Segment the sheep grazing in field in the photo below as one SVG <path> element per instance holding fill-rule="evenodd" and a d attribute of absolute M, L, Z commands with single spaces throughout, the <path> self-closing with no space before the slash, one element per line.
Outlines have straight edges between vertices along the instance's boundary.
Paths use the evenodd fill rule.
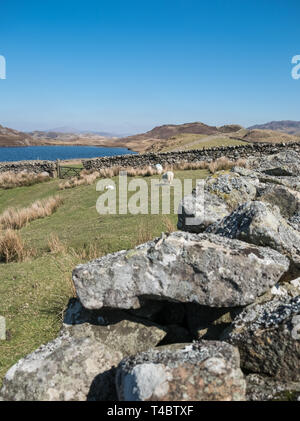
<path fill-rule="evenodd" d="M 174 173 L 172 171 L 168 171 L 162 175 L 162 179 L 164 182 L 168 182 L 170 185 L 174 179 Z"/>
<path fill-rule="evenodd" d="M 159 175 L 163 172 L 163 168 L 161 164 L 156 164 L 155 166 L 156 170 Z"/>
<path fill-rule="evenodd" d="M 108 185 L 104 188 L 107 190 L 113 190 L 116 188 L 112 185 Z"/>

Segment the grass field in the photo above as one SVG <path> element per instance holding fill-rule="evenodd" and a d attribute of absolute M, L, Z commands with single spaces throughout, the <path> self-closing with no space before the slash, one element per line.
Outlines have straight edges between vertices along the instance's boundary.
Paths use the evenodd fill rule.
<path fill-rule="evenodd" d="M 176 228 L 177 217 L 174 213 L 170 215 L 99 215 L 96 210 L 96 201 L 100 193 L 96 191 L 95 184 L 88 186 L 80 186 L 73 189 L 58 191 L 59 179 L 27 187 L 21 187 L 8 190 L 0 190 L 0 214 L 8 207 L 26 207 L 36 200 L 59 194 L 65 201 L 52 216 L 33 221 L 19 231 L 26 245 L 34 250 L 34 256 L 25 262 L 17 263 L 0 264 L 0 315 L 6 317 L 9 340 L 0 342 L 0 383 L 8 368 L 21 358 L 41 345 L 55 338 L 61 326 L 63 312 L 70 298 L 74 293 L 71 277 L 72 269 L 79 263 L 89 260 L 93 253 L 99 255 L 133 247 L 137 244 L 160 235 L 162 231 L 168 231 Z M 181 179 L 185 178 L 194 180 L 206 177 L 209 173 L 205 170 L 177 171 L 174 176 Z M 49 248 L 49 241 L 54 234 L 64 246 L 65 251 L 51 252 Z M 158 176 L 144 178 L 149 183 L 152 178 L 158 178 Z M 118 184 L 118 178 L 114 177 L 116 184 Z"/>

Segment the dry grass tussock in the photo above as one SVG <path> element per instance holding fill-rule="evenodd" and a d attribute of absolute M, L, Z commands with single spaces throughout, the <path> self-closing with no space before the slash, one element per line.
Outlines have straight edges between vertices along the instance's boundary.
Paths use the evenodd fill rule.
<path fill-rule="evenodd" d="M 73 188 L 79 186 L 85 185 L 89 185 L 93 184 L 96 180 L 96 179 L 100 177 L 100 173 L 96 171 L 91 173 L 81 172 L 80 177 L 73 177 L 70 179 L 66 181 L 59 183 L 59 189 L 62 190 Z"/>
<path fill-rule="evenodd" d="M 228 170 L 234 167 L 234 166 L 247 167 L 248 165 L 246 160 L 244 159 L 240 159 L 233 161 L 232 161 L 225 157 L 221 157 L 214 161 L 209 164 L 208 168 L 210 172 L 214 174 L 215 172 L 223 170 Z"/>
<path fill-rule="evenodd" d="M 216 160 L 211 162 L 204 161 L 194 162 L 179 162 L 173 165 L 164 165 L 163 172 L 169 171 L 184 170 L 202 170 L 206 169 L 213 173 L 217 171 L 230 169 L 234 166 L 238 166 L 247 167 L 247 161 L 244 159 L 230 160 L 226 157 L 221 157 Z M 101 169 L 99 172 L 101 177 L 110 178 L 119 175 L 120 171 L 126 171 L 127 176 L 131 177 L 140 176 L 144 177 L 151 176 L 159 174 L 156 168 L 149 165 L 144 167 L 136 168 L 127 168 L 113 167 L 105 169 Z"/>
<path fill-rule="evenodd" d="M 2 229 L 19 229 L 21 228 L 31 221 L 49 216 L 55 212 L 59 206 L 63 203 L 63 199 L 59 196 L 53 196 L 48 198 L 34 202 L 33 204 L 26 208 L 17 209 L 15 208 L 9 208 L 3 212 L 0 216 L 0 225 Z"/>
<path fill-rule="evenodd" d="M 97 244 L 85 244 L 82 248 L 78 249 L 74 249 L 73 247 L 69 247 L 61 240 L 59 238 L 56 234 L 52 234 L 48 242 L 48 248 L 50 253 L 55 254 L 68 255 L 72 256 L 81 261 L 86 261 L 95 259 L 104 255 L 102 251 Z"/>
<path fill-rule="evenodd" d="M 135 245 L 139 245 L 147 242 L 153 239 L 153 232 L 149 223 L 145 222 L 139 225 L 137 232 L 137 236 L 136 240 Z"/>
<path fill-rule="evenodd" d="M 164 226 L 165 226 L 166 232 L 171 233 L 177 230 L 177 228 L 175 224 L 173 222 L 167 215 L 163 215 L 163 218 L 162 218 Z"/>
<path fill-rule="evenodd" d="M 25 259 L 30 257 L 34 254 L 33 250 L 28 248 L 24 243 L 19 233 L 11 229 L 9 229 L 4 231 L 0 232 L 0 262 L 10 263 L 15 261 L 18 262 L 24 261 Z"/>
<path fill-rule="evenodd" d="M 43 173 L 37 174 L 23 171 L 23 172 L 16 173 L 9 171 L 8 172 L 4 172 L 0 174 L 0 188 L 7 189 L 24 186 L 28 186 L 50 180 L 50 177 L 48 173 Z"/>

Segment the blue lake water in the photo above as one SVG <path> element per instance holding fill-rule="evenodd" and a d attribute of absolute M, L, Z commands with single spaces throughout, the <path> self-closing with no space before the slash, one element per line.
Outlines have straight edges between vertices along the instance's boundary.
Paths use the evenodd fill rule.
<path fill-rule="evenodd" d="M 10 161 L 33 160 L 51 160 L 53 161 L 58 159 L 62 160 L 71 159 L 90 158 L 119 155 L 128 154 L 134 154 L 136 153 L 125 148 L 116 148 L 85 146 L 29 146 L 31 147 L 0 148 L 0 161 Z"/>

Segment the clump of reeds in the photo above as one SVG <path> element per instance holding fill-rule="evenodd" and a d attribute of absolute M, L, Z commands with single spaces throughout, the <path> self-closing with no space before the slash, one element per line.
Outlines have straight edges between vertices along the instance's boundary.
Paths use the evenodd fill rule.
<path fill-rule="evenodd" d="M 32 254 L 32 250 L 28 249 L 25 245 L 18 232 L 11 229 L 7 229 L 7 230 L 0 232 L 0 261 L 3 262 L 8 263 L 16 261 L 16 262 L 20 262 L 24 260 Z"/>
<path fill-rule="evenodd" d="M 36 219 L 43 218 L 49 216 L 54 213 L 57 209 L 63 202 L 62 198 L 59 196 L 54 196 L 45 199 L 39 200 L 31 204 L 29 207 L 17 209 L 15 208 L 9 208 L 4 211 L 0 216 L 0 226 L 4 229 L 20 229 L 28 223 Z"/>
<path fill-rule="evenodd" d="M 235 166 L 246 167 L 248 162 L 244 159 L 240 159 L 233 161 L 231 160 L 226 157 L 221 157 L 216 160 L 210 163 L 208 167 L 208 168 L 211 173 L 215 173 L 215 172 L 224 170 L 228 170 L 234 167 Z"/>
<path fill-rule="evenodd" d="M 84 171 L 86 170 L 82 171 L 79 177 L 73 177 L 70 179 L 66 181 L 59 183 L 59 189 L 62 190 L 84 185 L 89 185 L 93 184 L 96 180 L 96 179 L 100 177 L 100 173 L 97 171 L 90 173 Z"/>
<path fill-rule="evenodd" d="M 46 172 L 38 174 L 24 171 L 17 173 L 12 172 L 14 171 L 8 171 L 0 174 L 0 188 L 9 189 L 17 187 L 28 186 L 39 183 L 47 181 L 50 179 L 50 175 Z"/>

